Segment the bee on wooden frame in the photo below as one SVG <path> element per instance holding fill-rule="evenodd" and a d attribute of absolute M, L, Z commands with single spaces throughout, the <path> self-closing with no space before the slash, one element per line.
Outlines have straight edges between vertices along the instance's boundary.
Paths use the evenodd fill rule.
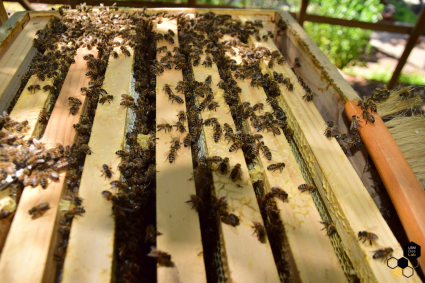
<path fill-rule="evenodd" d="M 320 223 L 326 226 L 320 230 L 322 230 L 326 229 L 327 231 L 327 236 L 329 236 L 329 237 L 336 233 L 336 229 L 331 220 L 327 220 L 329 221 L 320 222 Z"/>
<path fill-rule="evenodd" d="M 369 241 L 371 246 L 372 246 L 372 241 L 375 241 L 379 239 L 377 235 L 373 233 L 366 231 L 359 231 L 358 233 L 358 237 L 359 241 L 363 239 L 363 243 L 368 240 Z"/>
<path fill-rule="evenodd" d="M 230 179 L 231 177 L 232 181 L 236 181 L 236 180 L 238 177 L 241 181 L 242 179 L 242 173 L 241 164 L 237 163 L 233 168 L 231 171 L 230 175 Z"/>
<path fill-rule="evenodd" d="M 295 60 L 295 66 L 297 67 L 301 67 L 301 61 L 302 61 L 300 57 L 296 57 Z"/>
<path fill-rule="evenodd" d="M 114 173 L 111 168 L 107 164 L 103 164 L 102 166 L 101 173 L 102 171 L 101 177 L 106 176 L 104 177 L 110 179 Z"/>
<path fill-rule="evenodd" d="M 186 201 L 186 203 L 190 203 L 192 204 L 192 208 L 190 209 L 196 209 L 194 210 L 199 211 L 204 205 L 203 201 L 202 200 L 199 196 L 195 195 L 191 195 L 189 201 Z"/>
<path fill-rule="evenodd" d="M 230 214 L 227 212 L 220 212 L 220 220 L 224 223 L 228 225 L 230 225 L 234 227 L 238 226 L 240 223 L 239 219 L 236 215 L 232 214 Z"/>
<path fill-rule="evenodd" d="M 254 228 L 254 233 L 252 234 L 256 234 L 257 237 L 259 241 L 263 243 L 265 240 L 266 236 L 266 232 L 264 227 L 261 223 L 256 221 L 252 221 L 254 225 L 250 227 Z"/>
<path fill-rule="evenodd" d="M 300 193 L 307 191 L 312 192 L 316 190 L 317 189 L 313 186 L 308 184 L 303 184 L 299 186 L 298 189 L 302 192 Z"/>
<path fill-rule="evenodd" d="M 49 209 L 50 209 L 49 203 L 42 203 L 33 207 L 29 210 L 29 214 L 32 215 L 32 219 L 35 219 L 41 216 Z"/>
<path fill-rule="evenodd" d="M 385 261 L 390 257 L 392 256 L 393 250 L 392 248 L 385 248 L 383 249 L 375 250 L 373 255 L 373 259 L 380 259 L 384 262 Z"/>
<path fill-rule="evenodd" d="M 157 262 L 159 266 L 172 267 L 174 266 L 174 264 L 171 260 L 171 255 L 168 255 L 170 254 L 157 250 L 154 246 L 153 248 L 152 246 L 151 251 L 148 255 L 150 257 L 156 258 Z"/>
<path fill-rule="evenodd" d="M 165 160 L 168 160 L 170 164 L 175 162 L 176 157 L 178 156 L 177 153 L 177 149 L 173 147 L 172 146 L 170 150 L 167 154 L 167 159 Z"/>
<path fill-rule="evenodd" d="M 274 172 L 277 170 L 280 170 L 281 173 L 282 171 L 285 167 L 285 163 L 281 162 L 283 163 L 278 163 L 269 165 L 267 168 L 267 170 Z"/>
<path fill-rule="evenodd" d="M 41 88 L 39 84 L 35 84 L 31 85 L 27 88 L 29 92 L 30 91 L 31 93 L 35 93 L 37 89 L 38 90 L 41 90 Z"/>
<path fill-rule="evenodd" d="M 306 93 L 303 97 L 304 100 L 308 102 L 314 101 L 313 100 L 313 99 L 316 94 L 317 93 L 311 92 L 311 89 L 310 91 L 306 91 Z"/>

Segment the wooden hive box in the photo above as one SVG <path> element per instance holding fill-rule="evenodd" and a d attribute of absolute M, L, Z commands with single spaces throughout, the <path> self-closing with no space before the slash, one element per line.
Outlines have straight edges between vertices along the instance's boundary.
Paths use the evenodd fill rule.
<path fill-rule="evenodd" d="M 360 99 L 335 68 L 288 13 L 269 10 L 165 9 L 116 9 L 112 7 L 89 7 L 82 5 L 78 11 L 19 12 L 13 15 L 0 29 L 0 110 L 10 113 L 2 116 L 2 142 L 5 146 L 0 197 L 0 282 L 134 282 L 358 282 L 421 281 L 415 271 L 410 278 L 396 278 L 386 263 L 386 257 L 372 259 L 378 249 L 392 248 L 394 260 L 402 256 L 400 244 L 381 213 L 382 198 L 371 197 L 376 176 L 363 170 L 368 158 L 365 149 L 347 156 L 336 140 L 325 137 L 326 121 L 334 121 L 341 133 L 350 131 L 350 124 L 342 115 L 344 103 Z M 293 89 L 282 83 L 272 87 L 252 84 L 252 78 L 242 78 L 248 65 L 254 69 L 255 76 L 274 78 L 274 72 L 290 79 Z M 380 237 L 372 245 L 358 240 L 358 231 L 371 231 Z M 273 116 L 263 131 L 251 119 L 265 114 Z M 14 163 L 9 152 L 28 149 L 24 163 Z M 28 212 L 46 202 L 50 208 L 33 217 Z M 306 101 L 302 83 L 316 93 L 312 101 Z M 311 184 L 316 190 L 302 193 L 298 187 Z M 225 34 L 208 29 L 220 24 Z M 252 33 L 242 32 L 241 25 L 257 31 Z M 248 109 L 263 102 L 263 109 Z M 263 56 L 246 55 L 248 49 Z M 238 30 L 225 33 L 229 25 Z M 251 114 L 241 119 L 241 110 Z M 333 223 L 327 229 L 320 222 Z M 234 41 L 237 34 L 243 42 Z M 39 85 L 39 90 L 30 88 Z"/>

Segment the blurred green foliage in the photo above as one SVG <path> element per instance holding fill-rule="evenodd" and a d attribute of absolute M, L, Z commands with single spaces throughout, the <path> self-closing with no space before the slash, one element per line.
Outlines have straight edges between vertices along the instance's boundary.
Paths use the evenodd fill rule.
<path fill-rule="evenodd" d="M 304 28 L 308 34 L 325 54 L 326 54 L 332 63 L 341 69 L 350 64 L 355 64 L 360 55 L 368 53 L 370 48 L 368 44 L 370 37 L 371 31 L 358 28 L 353 28 L 334 25 L 305 22 Z M 335 0 L 337 1 L 327 0 L 322 1 L 316 0 L 310 0 L 307 13 L 330 17 L 351 20 L 357 20 L 367 22 L 376 22 L 380 19 L 381 13 L 384 7 L 379 0 Z M 299 0 L 289 0 L 291 11 L 298 10 Z"/>
<path fill-rule="evenodd" d="M 409 7 L 404 1 L 398 0 L 391 0 L 390 3 L 395 6 L 396 11 L 395 12 L 393 16 L 394 20 L 402 22 L 410 23 L 411 24 L 415 24 L 418 17 Z"/>

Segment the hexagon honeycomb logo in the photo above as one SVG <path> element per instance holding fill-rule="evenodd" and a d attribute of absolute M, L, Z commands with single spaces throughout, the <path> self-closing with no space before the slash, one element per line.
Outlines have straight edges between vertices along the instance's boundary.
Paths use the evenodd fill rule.
<path fill-rule="evenodd" d="M 417 243 L 411 242 L 403 247 L 403 256 L 399 258 L 392 257 L 387 260 L 387 266 L 393 270 L 392 275 L 398 278 L 402 276 L 409 278 L 414 275 L 414 268 L 409 266 L 409 260 L 415 260 L 421 256 L 421 248 Z"/>

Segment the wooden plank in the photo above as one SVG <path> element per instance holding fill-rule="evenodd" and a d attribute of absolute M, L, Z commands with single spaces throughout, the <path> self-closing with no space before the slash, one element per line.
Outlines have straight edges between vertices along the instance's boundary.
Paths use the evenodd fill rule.
<path fill-rule="evenodd" d="M 272 132 L 260 132 L 263 136 L 262 140 L 272 153 L 272 160 L 268 160 L 263 154 L 259 154 L 258 163 L 263 171 L 265 182 L 265 193 L 270 192 L 272 187 L 279 187 L 285 190 L 289 195 L 289 202 L 276 201 L 277 205 L 280 210 L 280 216 L 284 223 L 285 232 L 293 262 L 290 266 L 290 281 L 305 282 L 348 282 L 332 246 L 330 239 L 320 230 L 324 227 L 320 222 L 322 220 L 313 200 L 308 194 L 300 194 L 298 186 L 307 183 L 304 179 L 291 148 L 283 134 L 274 136 Z M 242 102 L 249 102 L 252 106 L 260 101 L 265 104 L 263 112 L 273 113 L 273 109 L 266 102 L 267 96 L 262 88 L 252 88 L 248 80 L 235 79 L 242 90 L 240 97 Z M 268 165 L 284 162 L 286 166 L 282 172 L 274 172 L 267 170 Z M 245 128 L 249 134 L 257 134 L 255 128 L 247 121 Z M 239 64 L 242 62 L 241 57 L 227 54 Z M 318 254 L 327 259 L 326 261 L 317 261 Z M 224 36 L 222 40 L 232 40 L 230 36 Z M 232 47 L 237 55 L 239 49 Z"/>
<path fill-rule="evenodd" d="M 297 21 L 301 27 L 303 24 L 305 20 L 306 12 L 309 2 L 309 0 L 302 0 L 300 3 L 300 7 L 298 12 L 297 13 Z"/>
<path fill-rule="evenodd" d="M 115 151 L 122 149 L 126 127 L 127 109 L 120 105 L 119 95 L 124 94 L 129 94 L 136 98 L 134 90 L 130 83 L 131 79 L 133 59 L 133 50 L 129 48 L 131 56 L 126 58 L 122 53 L 118 59 L 110 58 L 102 88 L 116 97 L 111 103 L 107 103 L 98 106 L 94 120 L 89 145 L 93 153 L 86 156 L 79 192 L 79 196 L 84 200 L 84 208 L 86 212 L 83 216 L 74 218 L 72 224 L 69 242 L 63 270 L 63 277 L 62 282 L 110 282 L 112 278 L 112 271 L 114 244 L 115 224 L 114 219 L 111 215 L 112 211 L 112 203 L 101 196 L 101 191 L 110 189 L 111 179 L 101 176 L 102 165 L 107 164 L 114 172 L 113 179 L 119 179 L 120 173 L 116 169 L 121 160 L 116 157 Z M 114 47 L 115 51 L 119 52 L 119 47 Z"/>
<path fill-rule="evenodd" d="M 401 280 L 407 281 L 420 282 L 419 276 L 415 275 L 410 278 L 394 278 L 385 263 L 372 259 L 373 251 L 381 248 L 390 247 L 394 249 L 402 249 L 359 178 L 335 139 L 328 140 L 323 134 L 325 127 L 325 122 L 314 104 L 303 100 L 304 91 L 298 81 L 294 81 L 294 92 L 289 92 L 284 88 L 280 88 L 282 95 L 277 97 L 279 104 L 286 112 L 289 124 L 294 131 L 294 138 L 299 148 L 323 200 L 342 240 L 342 244 L 354 267 L 356 275 L 364 282 L 395 282 Z M 357 240 L 357 232 L 373 229 L 379 238 L 376 245 L 372 246 L 364 244 Z M 285 76 L 290 76 L 292 71 L 289 65 L 285 62 L 281 65 L 276 64 L 272 70 L 267 67 L 267 59 L 262 64 L 263 73 L 268 73 L 272 76 L 272 71 L 280 72 Z M 279 50 L 270 38 L 267 42 L 256 43 L 272 50 Z"/>
<path fill-rule="evenodd" d="M 17 91 L 20 85 L 23 74 L 28 70 L 31 61 L 37 51 L 36 49 L 32 47 L 34 37 L 37 30 L 42 29 L 46 26 L 50 18 L 46 17 L 31 19 L 22 31 L 13 42 L 0 59 L 0 68 L 3 72 L 0 72 L 0 112 L 6 110 Z M 28 106 L 36 104 L 31 99 L 31 101 Z M 37 100 L 40 98 L 35 96 L 33 98 Z"/>
<path fill-rule="evenodd" d="M 382 31 L 395 33 L 399 33 L 410 34 L 415 25 L 406 23 L 386 22 L 382 21 L 378 23 L 362 22 L 362 21 L 342 19 L 316 15 L 306 14 L 304 20 L 304 21 L 308 21 L 318 23 L 323 23 L 327 24 L 344 26 L 357 28 L 368 29 L 376 31 Z M 424 34 L 424 31 L 421 32 Z"/>
<path fill-rule="evenodd" d="M 230 168 L 234 167 L 237 164 L 241 164 L 242 170 L 241 179 L 234 182 L 230 179 L 229 174 L 223 175 L 217 171 L 212 171 L 215 195 L 218 199 L 222 197 L 226 197 L 230 212 L 238 216 L 241 224 L 236 227 L 230 226 L 220 221 L 220 225 L 222 233 L 222 243 L 226 256 L 223 260 L 225 263 L 226 274 L 231 282 L 279 282 L 279 278 L 269 242 L 263 243 L 259 242 L 257 238 L 253 236 L 252 221 L 263 223 L 260 211 L 249 173 L 242 150 L 235 152 L 229 152 L 230 144 L 222 137 L 216 144 L 213 139 L 214 131 L 212 127 L 204 127 L 204 132 L 206 147 L 200 152 L 206 156 L 220 156 L 223 158 L 228 157 Z M 203 119 L 205 120 L 212 117 L 216 117 L 221 125 L 227 123 L 235 129 L 233 119 L 230 113 L 230 110 L 223 97 L 224 93 L 217 85 L 220 79 L 217 67 L 214 62 L 211 69 L 200 65 L 193 67 L 194 77 L 196 81 L 203 82 L 210 74 L 212 77 L 212 90 L 214 94 L 214 99 L 220 105 L 215 112 L 206 110 L 201 113 Z M 201 62 L 205 60 L 205 55 L 201 55 Z"/>
<path fill-rule="evenodd" d="M 298 75 L 303 78 L 312 91 L 321 97 L 312 101 L 325 121 L 334 121 L 337 126 L 338 133 L 349 133 L 349 129 L 350 125 L 343 115 L 344 103 L 349 100 L 357 101 L 360 99 L 357 94 L 345 80 L 327 58 L 294 19 L 288 13 L 281 13 L 283 20 L 287 21 L 290 25 L 284 35 L 276 38 L 276 43 L 291 67 L 294 66 L 294 61 L 296 57 L 300 57 L 302 67 L 295 69 L 297 76 L 292 73 L 288 74 L 292 81 L 296 81 Z M 360 150 L 356 150 L 355 154 L 349 154 L 348 158 L 350 162 L 370 194 L 374 196 L 374 201 L 379 208 L 384 207 L 389 200 L 385 194 L 377 194 L 374 188 L 381 183 L 379 176 L 374 170 L 366 171 L 364 169 L 368 163 L 368 154 L 366 149 L 362 148 Z M 271 26 L 264 24 L 266 30 Z"/>
<path fill-rule="evenodd" d="M 56 244 L 54 240 L 57 230 L 57 222 L 59 214 L 59 204 L 65 180 L 65 173 L 60 173 L 59 181 L 50 183 L 45 190 L 40 186 L 35 188 L 27 187 L 24 190 L 1 257 L 0 266 L 0 278 L 5 282 L 40 282 L 52 279 L 55 272 L 55 264 L 53 264 L 53 254 Z M 74 142 L 76 132 L 71 125 L 79 122 L 80 114 L 69 115 L 68 97 L 77 97 L 84 103 L 86 98 L 81 95 L 80 88 L 88 85 L 89 80 L 85 75 L 86 63 L 83 59 L 84 55 L 95 52 L 80 48 L 74 58 L 76 63 L 71 65 L 61 91 L 57 100 L 44 134 L 43 140 L 48 148 L 54 147 L 58 143 L 69 145 Z M 41 217 L 34 222 L 27 213 L 36 203 L 48 202 L 51 208 Z M 26 272 L 15 272 L 22 268 L 22 264 L 27 266 Z"/>
<path fill-rule="evenodd" d="M 163 235 L 157 238 L 157 249 L 169 253 L 175 266 L 174 268 L 164 267 L 158 267 L 158 282 L 206 282 L 206 274 L 203 253 L 199 216 L 187 202 L 191 195 L 196 195 L 195 183 L 193 179 L 193 167 L 190 147 L 181 147 L 174 163 L 168 163 L 167 154 L 170 148 L 172 137 L 179 137 L 181 143 L 186 135 L 173 130 L 170 134 L 163 131 L 158 131 L 155 137 L 159 138 L 156 147 L 157 172 L 156 177 L 157 186 L 156 190 L 157 228 Z M 166 69 L 164 73 L 157 76 L 156 87 L 156 121 L 158 125 L 164 120 L 170 124 L 177 122 L 177 115 L 179 111 L 186 111 L 186 104 L 171 103 L 163 89 L 164 84 L 169 84 L 174 89 L 179 81 L 183 81 L 182 71 L 173 69 Z M 173 45 L 164 40 L 158 41 L 157 46 L 167 45 L 169 51 L 173 50 L 174 46 L 179 46 L 178 39 L 177 20 L 171 20 L 163 18 L 163 23 L 157 25 L 157 32 L 167 33 L 170 28 L 175 33 Z M 166 53 L 159 53 L 157 57 L 158 61 Z M 188 127 L 187 120 L 184 125 Z M 179 96 L 184 99 L 184 95 Z"/>

